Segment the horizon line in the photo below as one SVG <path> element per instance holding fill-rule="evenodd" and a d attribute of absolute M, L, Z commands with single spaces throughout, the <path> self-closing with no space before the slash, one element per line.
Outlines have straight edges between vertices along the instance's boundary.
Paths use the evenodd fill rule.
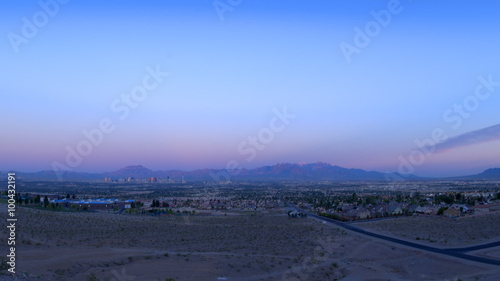
<path fill-rule="evenodd" d="M 477 175 L 491 169 L 499 169 L 499 167 L 492 167 L 484 169 L 480 173 L 476 174 L 468 174 L 452 176 L 420 176 L 413 173 L 409 174 L 403 174 L 393 171 L 393 172 L 373 170 L 368 170 L 360 168 L 349 168 L 321 161 L 315 162 L 279 162 L 274 164 L 264 165 L 252 168 L 245 168 L 241 167 L 233 170 L 252 170 L 264 167 L 270 167 L 285 164 L 295 165 L 302 166 L 314 164 L 326 164 L 333 167 L 337 167 L 345 169 L 354 170 L 360 170 L 366 172 L 376 172 L 382 174 L 396 174 L 408 177 L 414 176 L 423 179 L 440 179 L 461 177 L 472 176 Z M 83 171 L 65 170 L 61 170 L 57 172 L 53 170 L 39 170 L 30 172 L 18 170 L 6 170 L 4 171 L 0 170 L 0 173 L 9 173 L 13 172 L 26 173 L 33 173 L 48 172 L 61 173 L 70 172 L 74 173 L 91 174 L 99 174 L 116 172 L 126 168 L 135 167 L 141 167 L 150 171 L 155 172 L 177 171 L 182 172 L 188 172 L 199 171 L 204 170 L 231 171 L 231 169 L 223 168 L 207 168 L 209 167 L 187 170 L 183 170 L 174 168 L 168 169 L 163 169 L 153 170 L 141 164 L 134 165 L 130 165 L 124 166 L 115 170 L 109 171 L 102 171 L 97 172 Z"/>

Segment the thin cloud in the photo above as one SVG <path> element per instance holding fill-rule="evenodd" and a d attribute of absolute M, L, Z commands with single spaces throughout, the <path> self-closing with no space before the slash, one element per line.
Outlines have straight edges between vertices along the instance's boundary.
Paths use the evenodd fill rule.
<path fill-rule="evenodd" d="M 481 143 L 486 142 L 492 141 L 500 139 L 500 124 L 499 124 L 477 130 L 468 132 L 454 137 L 449 138 L 443 142 L 435 145 L 435 152 L 439 153 L 451 150 L 459 147 Z"/>

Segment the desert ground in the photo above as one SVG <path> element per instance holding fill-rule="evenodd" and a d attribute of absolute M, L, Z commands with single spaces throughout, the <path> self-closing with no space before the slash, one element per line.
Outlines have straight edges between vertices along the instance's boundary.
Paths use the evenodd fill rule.
<path fill-rule="evenodd" d="M 410 241 L 437 247 L 466 247 L 500 240 L 500 213 L 489 214 L 476 216 L 468 216 L 456 218 L 451 218 L 440 216 L 418 215 L 420 216 L 406 216 L 387 220 L 369 221 L 355 223 L 356 226 L 362 228 L 386 235 L 392 236 Z"/>
<path fill-rule="evenodd" d="M 17 216 L 19 221 L 17 253 L 16 276 L 19 280 L 182 280 L 190 281 L 209 280 L 417 280 L 500 280 L 500 268 L 420 251 L 351 233 L 311 218 L 296 219 L 288 218 L 284 210 L 245 212 L 231 212 L 227 215 L 207 216 L 144 216 L 81 212 L 56 212 L 23 208 L 19 208 Z M 0 280 L 15 280 L 11 275 L 0 275 Z M 498 250 L 489 249 L 487 255 L 498 255 Z M 7 231 L 3 227 L 1 236 L 6 237 Z M 5 242 L 1 251 L 8 252 Z M 0 205 L 2 212 L 7 209 L 5 205 Z"/>

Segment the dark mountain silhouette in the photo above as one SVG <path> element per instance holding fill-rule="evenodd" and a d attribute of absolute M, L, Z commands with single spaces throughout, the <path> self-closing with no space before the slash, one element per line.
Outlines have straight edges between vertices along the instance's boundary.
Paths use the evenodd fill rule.
<path fill-rule="evenodd" d="M 282 163 L 271 166 L 265 166 L 249 170 L 243 170 L 237 177 L 248 179 L 265 179 L 288 180 L 336 180 L 345 181 L 368 180 L 385 180 L 389 178 L 398 178 L 403 179 L 404 177 L 394 173 L 388 174 L 358 169 L 350 169 L 332 165 L 327 163 L 317 162 L 319 163 L 302 164 L 286 163 Z"/>
<path fill-rule="evenodd" d="M 105 177 L 118 178 L 124 178 L 131 177 L 136 178 L 143 179 L 156 176 L 155 172 L 141 165 L 136 165 L 138 166 L 129 166 L 125 167 L 113 172 L 105 173 L 104 172 Z"/>
<path fill-rule="evenodd" d="M 491 168 L 489 169 L 488 169 L 479 174 L 475 175 L 468 176 L 462 177 L 456 177 L 456 179 L 465 180 L 500 180 L 500 168 Z"/>
<path fill-rule="evenodd" d="M 384 173 L 359 169 L 344 168 L 326 163 L 319 162 L 317 163 L 300 164 L 294 163 L 281 163 L 270 166 L 264 166 L 252 169 L 241 169 L 236 173 L 222 169 L 201 169 L 190 171 L 171 170 L 163 171 L 154 171 L 141 165 L 132 166 L 128 166 L 112 172 L 98 173 L 83 173 L 71 171 L 64 171 L 59 173 L 62 179 L 68 181 L 101 181 L 105 178 L 110 178 L 114 180 L 131 177 L 138 179 L 147 179 L 151 177 L 179 180 L 183 177 L 189 181 L 221 181 L 232 180 L 230 181 L 253 180 L 257 181 L 266 180 L 274 180 L 313 181 L 317 180 L 346 181 L 355 181 L 370 180 L 379 181 L 412 180 L 425 179 L 411 175 L 401 175 L 397 173 Z M 58 180 L 56 173 L 52 171 L 42 171 L 33 173 L 16 172 L 16 176 L 20 179 L 31 180 Z M 469 180 L 500 180 L 500 168 L 493 168 L 476 175 L 457 177 L 452 179 Z M 0 172 L 2 176 L 8 172 Z M 434 179 L 426 178 L 430 180 Z"/>

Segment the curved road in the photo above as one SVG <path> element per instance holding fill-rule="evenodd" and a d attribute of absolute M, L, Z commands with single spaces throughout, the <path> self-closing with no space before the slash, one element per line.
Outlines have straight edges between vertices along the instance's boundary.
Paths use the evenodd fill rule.
<path fill-rule="evenodd" d="M 494 242 L 480 245 L 467 247 L 457 248 L 449 248 L 449 250 L 457 251 L 462 252 L 476 251 L 477 250 L 485 249 L 487 248 L 500 246 L 500 241 L 496 241 L 498 242 Z"/>
<path fill-rule="evenodd" d="M 335 224 L 348 230 L 369 236 L 414 248 L 435 253 L 437 253 L 454 257 L 477 262 L 494 265 L 500 266 L 500 260 L 491 259 L 483 257 L 474 256 L 465 254 L 465 252 L 487 248 L 496 246 L 500 246 L 500 241 L 476 246 L 461 248 L 451 248 L 445 249 L 432 247 L 411 242 L 370 232 L 353 226 L 349 224 L 324 217 L 297 209 L 305 213 L 309 216 L 321 220 Z"/>

